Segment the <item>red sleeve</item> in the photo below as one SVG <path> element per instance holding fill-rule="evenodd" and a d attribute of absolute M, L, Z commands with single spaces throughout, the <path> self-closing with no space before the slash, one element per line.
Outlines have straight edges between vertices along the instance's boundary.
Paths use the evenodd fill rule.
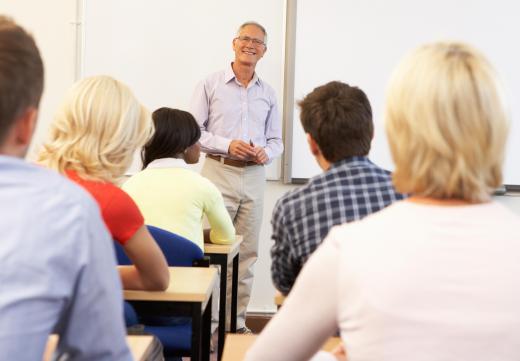
<path fill-rule="evenodd" d="M 138 207 L 131 197 L 121 189 L 114 186 L 113 192 L 111 195 L 110 200 L 103 212 L 103 217 L 107 226 L 111 233 L 113 238 L 123 245 L 127 242 L 144 223 L 144 219 Z"/>

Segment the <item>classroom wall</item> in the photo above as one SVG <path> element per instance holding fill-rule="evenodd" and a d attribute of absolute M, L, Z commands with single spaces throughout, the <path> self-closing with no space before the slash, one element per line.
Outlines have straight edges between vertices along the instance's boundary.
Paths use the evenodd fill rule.
<path fill-rule="evenodd" d="M 64 94 L 74 81 L 76 68 L 76 26 L 75 22 L 76 16 L 76 1 L 70 0 L 51 0 L 43 1 L 25 0 L 7 1 L 1 0 L 0 5 L 0 13 L 11 17 L 32 33 L 39 48 L 45 66 L 45 84 L 40 106 L 37 126 L 30 152 L 30 154 L 45 137 L 50 123 L 56 110 L 61 102 Z"/>
<path fill-rule="evenodd" d="M 75 35 L 73 23 L 76 9 L 75 1 L 69 0 L 49 0 L 45 2 L 40 2 L 32 0 L 0 1 L 0 13 L 14 16 L 20 23 L 33 31 L 42 52 L 46 68 L 46 85 L 39 120 L 39 126 L 36 141 L 40 140 L 46 132 L 55 110 L 62 98 L 64 93 L 74 80 L 75 61 L 74 52 L 74 45 Z M 249 311 L 256 312 L 275 312 L 275 307 L 273 302 L 274 290 L 271 282 L 270 271 L 270 260 L 269 251 L 272 243 L 270 220 L 274 204 L 284 193 L 297 187 L 293 185 L 286 185 L 279 181 L 267 181 L 263 222 L 260 238 L 259 257 L 255 272 L 256 276 Z M 495 197 L 500 202 L 520 215 L 520 197 L 512 195 L 508 196 Z M 50 7 L 54 11 L 47 11 Z"/>

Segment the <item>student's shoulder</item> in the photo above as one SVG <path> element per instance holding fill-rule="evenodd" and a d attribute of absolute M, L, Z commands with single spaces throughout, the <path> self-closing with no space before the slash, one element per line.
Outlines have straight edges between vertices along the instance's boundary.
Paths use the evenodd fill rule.
<path fill-rule="evenodd" d="M 17 165 L 17 169 L 13 174 L 16 178 L 18 183 L 17 187 L 13 187 L 13 192 L 17 192 L 17 199 L 21 202 L 37 205 L 30 209 L 34 217 L 38 217 L 39 220 L 50 222 L 66 215 L 69 220 L 87 219 L 94 213 L 100 213 L 96 202 L 88 192 L 80 186 L 66 177 L 53 170 L 48 169 L 41 166 L 24 162 Z"/>
<path fill-rule="evenodd" d="M 97 180 L 91 180 L 79 179 L 78 183 L 95 199 L 102 208 L 107 205 L 112 203 L 117 202 L 127 203 L 132 202 L 131 198 L 124 190 L 110 182 Z"/>
<path fill-rule="evenodd" d="M 305 203 L 310 199 L 316 197 L 320 190 L 319 184 L 320 184 L 323 177 L 323 173 L 317 176 L 312 178 L 306 183 L 294 189 L 290 190 L 281 197 L 280 197 L 275 206 L 275 209 L 284 210 L 288 210 L 296 207 L 303 203 Z"/>
<path fill-rule="evenodd" d="M 138 207 L 132 197 L 126 191 L 119 187 L 113 184 L 109 183 L 104 183 L 104 189 L 103 196 L 109 207 L 118 209 L 119 211 L 124 210 L 134 212 Z"/>
<path fill-rule="evenodd" d="M 32 187 L 39 188 L 41 194 L 45 194 L 52 193 L 54 199 L 69 203 L 75 203 L 79 202 L 87 204 L 91 203 L 95 203 L 89 193 L 82 187 L 75 182 L 70 180 L 65 176 L 53 170 L 48 169 L 42 166 L 33 164 L 27 164 L 25 168 L 27 174 L 25 179 L 32 183 Z"/>
<path fill-rule="evenodd" d="M 413 212 L 408 202 L 400 200 L 395 202 L 390 205 L 359 220 L 342 224 L 334 227 L 335 233 L 344 236 L 341 238 L 360 241 L 362 243 L 377 241 L 385 239 L 389 237 L 393 230 L 406 228 L 410 213 Z"/>
<path fill-rule="evenodd" d="M 358 168 L 358 170 L 362 175 L 370 177 L 376 177 L 383 180 L 387 181 L 391 181 L 391 172 L 388 170 L 374 163 L 369 159 L 367 158 L 365 162 L 362 166 Z"/>

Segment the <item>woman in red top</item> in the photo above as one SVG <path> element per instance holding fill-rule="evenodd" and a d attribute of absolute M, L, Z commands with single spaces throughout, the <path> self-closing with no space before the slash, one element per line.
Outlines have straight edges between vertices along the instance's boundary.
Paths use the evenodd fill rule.
<path fill-rule="evenodd" d="M 134 266 L 118 266 L 124 289 L 164 290 L 169 284 L 169 275 L 166 261 L 160 249 L 146 228 L 143 217 L 137 206 L 127 194 L 116 185 L 132 161 L 133 153 L 148 140 L 153 129 L 149 113 L 137 100 L 127 87 L 115 79 L 105 76 L 96 76 L 79 81 L 72 89 L 51 127 L 49 139 L 44 145 L 39 155 L 39 162 L 64 174 L 88 191 L 98 202 L 104 221 L 113 238 L 121 244 Z"/>

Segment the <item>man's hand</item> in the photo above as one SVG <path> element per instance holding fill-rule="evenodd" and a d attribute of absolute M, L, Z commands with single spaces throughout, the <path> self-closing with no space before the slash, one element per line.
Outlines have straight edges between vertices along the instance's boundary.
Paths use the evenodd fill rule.
<path fill-rule="evenodd" d="M 263 147 L 262 147 L 259 146 L 254 148 L 255 154 L 255 156 L 254 161 L 259 164 L 265 164 L 269 159 Z"/>
<path fill-rule="evenodd" d="M 236 158 L 247 161 L 249 160 L 256 159 L 256 154 L 255 148 L 246 142 L 239 140 L 232 140 L 229 146 L 229 150 L 228 151 L 230 155 Z"/>

